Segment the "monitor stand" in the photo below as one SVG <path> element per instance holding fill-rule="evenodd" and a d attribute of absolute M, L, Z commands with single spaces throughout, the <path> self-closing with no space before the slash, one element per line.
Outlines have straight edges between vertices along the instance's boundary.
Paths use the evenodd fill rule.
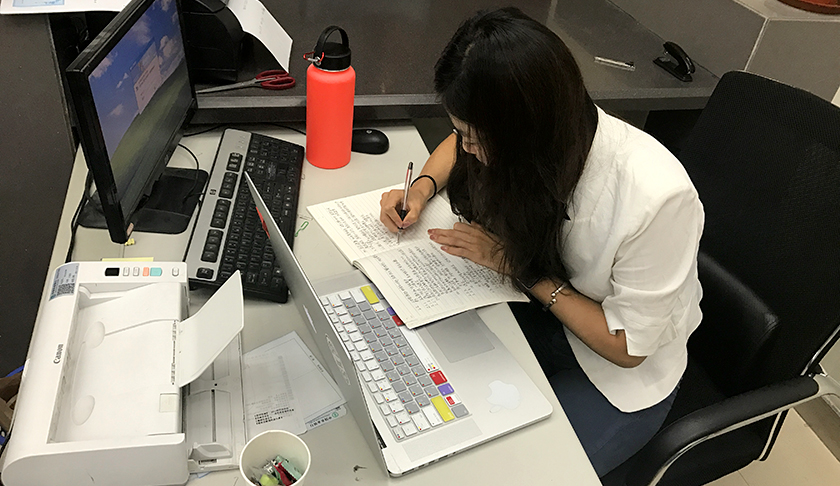
<path fill-rule="evenodd" d="M 186 231 L 200 197 L 202 195 L 209 176 L 205 170 L 177 168 L 166 168 L 154 185 L 150 195 L 143 200 L 130 218 L 134 225 L 133 231 L 168 234 L 178 234 Z M 94 193 L 85 205 L 79 217 L 79 224 L 85 228 L 107 229 L 106 221 L 102 211 L 98 194 Z"/>

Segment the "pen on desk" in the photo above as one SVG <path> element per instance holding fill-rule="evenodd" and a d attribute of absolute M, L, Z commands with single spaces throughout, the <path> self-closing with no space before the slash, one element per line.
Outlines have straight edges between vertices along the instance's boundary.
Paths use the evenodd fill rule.
<path fill-rule="evenodd" d="M 594 59 L 596 63 L 629 71 L 635 71 L 635 64 L 631 61 L 628 62 L 615 60 L 596 56 Z"/>
<path fill-rule="evenodd" d="M 413 170 L 413 162 L 409 161 L 408 165 L 405 180 L 404 187 L 404 191 L 403 198 L 400 209 L 398 213 L 401 219 L 404 219 L 408 211 L 407 204 L 407 200 L 411 182 Z M 397 243 L 399 244 L 400 236 L 402 232 L 402 228 L 400 227 L 397 234 Z"/>

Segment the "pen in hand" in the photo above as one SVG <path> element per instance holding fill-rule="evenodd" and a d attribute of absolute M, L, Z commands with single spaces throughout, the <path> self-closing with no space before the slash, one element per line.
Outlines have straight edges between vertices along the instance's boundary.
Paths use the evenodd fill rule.
<path fill-rule="evenodd" d="M 407 201 L 412 177 L 413 169 L 413 161 L 408 163 L 404 187 L 404 191 L 402 203 L 398 213 L 401 219 L 404 219 L 408 211 Z M 402 232 L 402 228 L 400 225 L 397 235 L 397 244 L 399 244 L 400 236 Z"/>

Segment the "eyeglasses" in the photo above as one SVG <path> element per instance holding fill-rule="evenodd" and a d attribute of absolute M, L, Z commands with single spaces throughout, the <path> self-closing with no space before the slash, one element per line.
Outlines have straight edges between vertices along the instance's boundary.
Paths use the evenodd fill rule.
<path fill-rule="evenodd" d="M 458 136 L 459 136 L 461 140 L 461 144 L 465 146 L 477 146 L 479 145 L 477 141 L 474 141 L 468 138 L 456 128 L 453 128 L 453 132 Z"/>

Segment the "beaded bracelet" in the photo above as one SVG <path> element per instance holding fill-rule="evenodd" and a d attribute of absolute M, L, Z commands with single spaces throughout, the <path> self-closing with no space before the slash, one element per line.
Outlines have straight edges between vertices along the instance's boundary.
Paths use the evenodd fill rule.
<path fill-rule="evenodd" d="M 429 201 L 436 195 L 437 191 L 437 185 L 435 180 L 432 176 L 424 174 L 423 174 L 414 179 L 414 180 L 410 185 L 411 188 L 418 180 L 425 178 L 428 178 L 433 184 L 433 186 L 434 190 L 432 195 L 429 199 Z"/>
<path fill-rule="evenodd" d="M 556 298 L 558 294 L 568 286 L 568 282 L 564 282 L 556 289 L 550 294 L 551 299 L 543 306 L 542 310 L 547 311 L 557 302 Z"/>

